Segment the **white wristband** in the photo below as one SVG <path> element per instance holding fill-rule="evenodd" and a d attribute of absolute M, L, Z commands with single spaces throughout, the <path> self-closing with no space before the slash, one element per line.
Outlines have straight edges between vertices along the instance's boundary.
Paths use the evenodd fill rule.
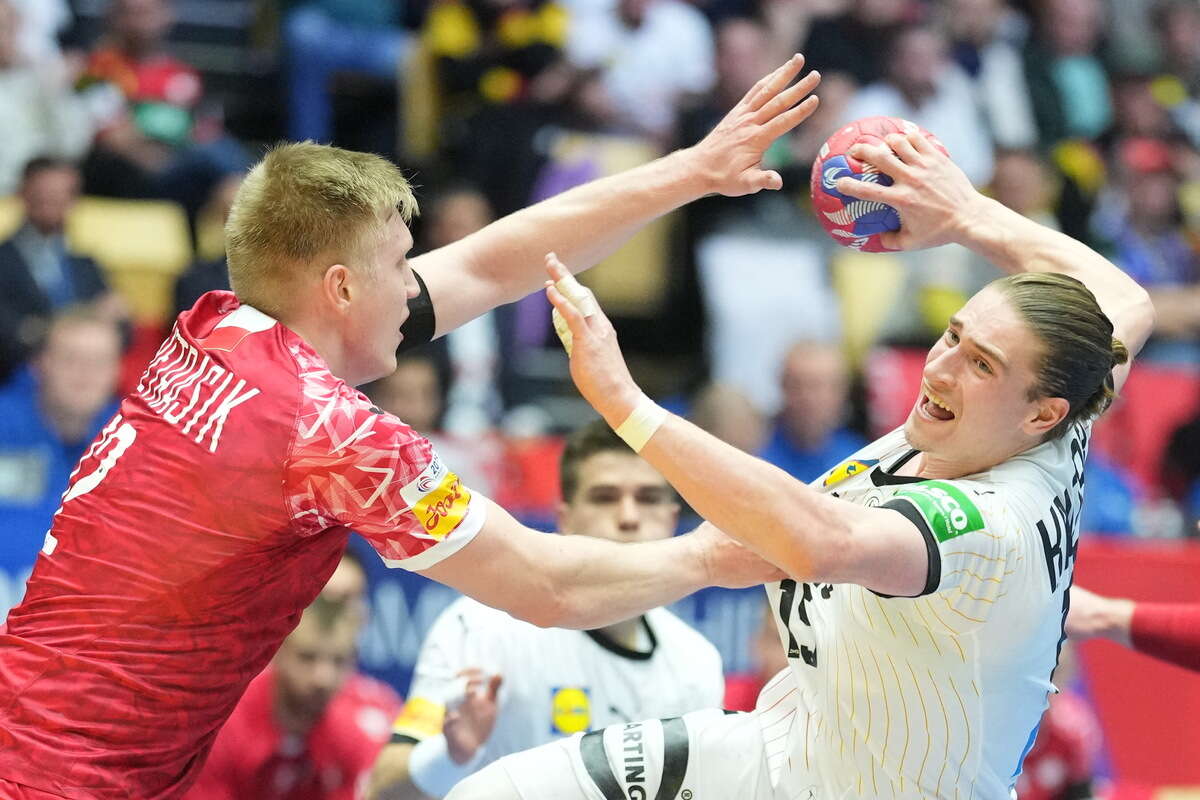
<path fill-rule="evenodd" d="M 420 740 L 412 749 L 409 760 L 409 775 L 412 782 L 419 790 L 431 797 L 444 797 L 459 782 L 474 772 L 479 753 L 465 764 L 456 764 L 449 755 L 447 742 L 443 733 Z"/>
<path fill-rule="evenodd" d="M 635 452 L 640 452 L 649 440 L 667 418 L 668 412 L 656 404 L 643 393 L 640 397 L 636 406 L 626 419 L 615 430 L 618 436 L 624 440 Z"/>

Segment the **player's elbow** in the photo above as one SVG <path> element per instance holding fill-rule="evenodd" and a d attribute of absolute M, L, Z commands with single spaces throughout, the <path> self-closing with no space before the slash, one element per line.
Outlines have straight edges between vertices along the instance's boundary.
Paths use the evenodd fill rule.
<path fill-rule="evenodd" d="M 560 597 L 551 596 L 540 598 L 535 602 L 523 604 L 521 609 L 510 611 L 510 615 L 540 628 L 573 627 L 570 623 L 571 615 Z"/>
<path fill-rule="evenodd" d="M 566 627 L 577 627 L 570 624 L 575 612 L 572 606 L 573 598 L 572 586 L 544 573 L 539 576 L 538 586 L 524 588 L 513 592 L 512 600 L 504 610 L 515 618 L 541 628 Z"/>
<path fill-rule="evenodd" d="M 816 515 L 810 502 L 785 519 L 803 519 L 806 511 L 809 523 L 801 527 L 791 526 L 781 548 L 772 548 L 774 552 L 764 553 L 771 561 L 793 578 L 807 582 L 838 583 L 843 575 L 848 574 L 853 556 L 854 534 L 854 520 L 845 507 L 853 512 L 854 506 L 839 500 L 821 498 Z"/>

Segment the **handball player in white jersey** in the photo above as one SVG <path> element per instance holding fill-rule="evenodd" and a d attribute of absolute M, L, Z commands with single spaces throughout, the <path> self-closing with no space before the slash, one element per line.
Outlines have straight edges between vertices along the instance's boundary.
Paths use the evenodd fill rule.
<path fill-rule="evenodd" d="M 1112 264 L 1079 242 L 1026 219 L 976 192 L 959 169 L 919 136 L 892 135 L 884 145 L 859 145 L 849 151 L 895 179 L 891 187 L 843 178 L 837 189 L 849 195 L 898 207 L 904 227 L 886 243 L 896 249 L 919 249 L 955 241 L 965 245 L 1009 273 L 970 298 L 929 353 L 906 424 L 832 467 L 810 487 L 661 410 L 641 394 L 625 366 L 611 326 L 585 289 L 581 294 L 550 254 L 547 293 L 572 334 L 571 375 L 587 400 L 659 470 L 700 514 L 792 576 L 767 588 L 790 665 L 763 688 L 755 713 L 696 712 L 671 721 L 612 727 L 506 758 L 461 783 L 449 800 L 546 800 L 842 798 L 1009 798 L 1046 706 L 1068 606 L 1091 420 L 1106 408 L 1152 328 L 1154 313 L 1146 292 Z"/>

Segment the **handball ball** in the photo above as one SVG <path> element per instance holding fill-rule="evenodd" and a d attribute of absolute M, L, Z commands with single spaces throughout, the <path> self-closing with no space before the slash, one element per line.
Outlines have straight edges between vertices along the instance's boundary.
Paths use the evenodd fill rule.
<path fill-rule="evenodd" d="M 945 154 L 945 148 L 938 139 L 912 122 L 899 118 L 882 116 L 861 119 L 840 128 L 823 144 L 813 165 L 811 176 L 811 194 L 818 221 L 838 244 L 866 252 L 889 252 L 880 239 L 881 234 L 900 229 L 901 222 L 897 210 L 883 203 L 860 200 L 842 194 L 836 188 L 836 180 L 845 177 L 887 185 L 892 185 L 892 178 L 877 171 L 869 165 L 849 156 L 846 152 L 857 143 L 883 144 L 886 135 L 919 131 L 936 147 Z"/>

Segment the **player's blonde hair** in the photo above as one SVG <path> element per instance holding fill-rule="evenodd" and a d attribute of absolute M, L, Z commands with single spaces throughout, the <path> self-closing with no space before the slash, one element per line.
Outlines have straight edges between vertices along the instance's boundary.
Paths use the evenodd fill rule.
<path fill-rule="evenodd" d="M 1030 400 L 1040 397 L 1060 397 L 1068 401 L 1070 410 L 1061 422 L 1046 435 L 1045 440 L 1052 440 L 1063 436 L 1073 423 L 1097 417 L 1107 410 L 1115 395 L 1112 369 L 1128 361 L 1129 353 L 1123 342 L 1113 336 L 1113 325 L 1090 290 L 1077 279 L 1059 273 L 1021 273 L 992 282 L 1006 297 L 1042 344 L 1042 352 L 1035 366 L 1037 378 L 1029 393 Z"/>
<path fill-rule="evenodd" d="M 378 156 L 307 142 L 277 145 L 251 170 L 237 192 L 225 227 L 226 249 L 231 286 L 242 301 L 280 318 L 291 281 L 300 273 L 338 263 L 368 267 L 363 258 L 380 239 L 384 223 L 393 210 L 398 210 L 406 224 L 418 210 L 411 186 L 395 165 Z"/>

